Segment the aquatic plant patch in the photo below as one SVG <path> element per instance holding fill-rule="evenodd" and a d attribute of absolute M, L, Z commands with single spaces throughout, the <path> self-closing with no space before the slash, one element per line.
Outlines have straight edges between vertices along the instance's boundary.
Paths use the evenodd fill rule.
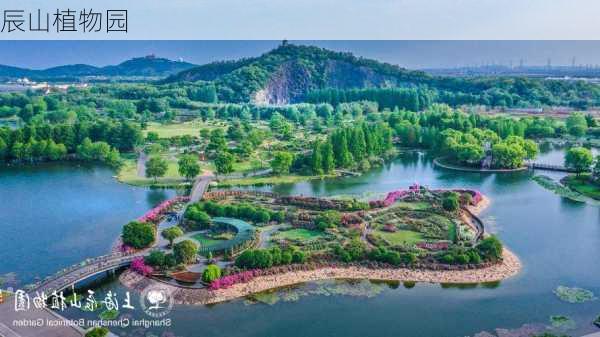
<path fill-rule="evenodd" d="M 576 323 L 570 318 L 566 316 L 560 315 L 556 315 L 554 316 L 550 316 L 550 322 L 552 327 L 555 328 L 562 330 L 571 330 L 576 328 Z"/>
<path fill-rule="evenodd" d="M 596 300 L 594 293 L 589 290 L 584 289 L 575 287 L 558 286 L 554 291 L 555 295 L 563 301 L 571 303 L 581 303 L 589 301 Z"/>

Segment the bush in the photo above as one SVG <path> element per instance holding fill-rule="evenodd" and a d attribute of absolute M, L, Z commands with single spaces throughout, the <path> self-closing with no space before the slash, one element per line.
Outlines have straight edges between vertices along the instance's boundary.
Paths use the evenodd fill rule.
<path fill-rule="evenodd" d="M 482 240 L 476 247 L 480 256 L 484 259 L 488 259 L 494 261 L 500 259 L 502 256 L 502 252 L 503 248 L 502 244 L 499 239 L 495 236 L 491 236 Z"/>
<path fill-rule="evenodd" d="M 157 267 L 161 267 L 165 265 L 165 254 L 163 251 L 155 250 L 156 251 L 152 251 L 149 255 L 144 258 L 144 262 L 149 265 Z"/>
<path fill-rule="evenodd" d="M 290 251 L 283 251 L 281 255 L 281 264 L 285 265 L 286 264 L 290 264 L 292 261 L 292 255 Z"/>
<path fill-rule="evenodd" d="M 211 264 L 207 266 L 207 267 L 203 272 L 202 276 L 202 280 L 207 283 L 210 283 L 216 279 L 220 278 L 221 276 L 221 269 L 218 265 L 212 264 Z"/>
<path fill-rule="evenodd" d="M 304 263 L 306 260 L 306 256 L 304 252 L 300 251 L 293 251 L 287 250 L 282 252 L 280 248 L 276 247 L 269 250 L 265 249 L 246 250 L 238 256 L 235 262 L 235 265 L 240 268 L 251 269 L 262 269 L 269 268 L 275 265 L 283 265 L 293 263 Z"/>
<path fill-rule="evenodd" d="M 172 246 L 175 239 L 184 235 L 184 233 L 182 229 L 178 226 L 173 226 L 162 231 L 161 236 L 167 240 L 169 241 L 169 245 Z"/>
<path fill-rule="evenodd" d="M 148 247 L 154 240 L 154 227 L 150 224 L 136 221 L 132 221 L 127 224 L 123 227 L 122 233 L 122 237 L 123 243 L 132 247 L 139 249 Z"/>
<path fill-rule="evenodd" d="M 444 194 L 442 201 L 442 207 L 447 211 L 451 212 L 456 211 L 459 207 L 459 197 L 457 193 L 453 192 L 449 192 Z"/>
<path fill-rule="evenodd" d="M 190 229 L 206 229 L 210 227 L 211 223 L 211 219 L 209 215 L 203 210 L 201 205 L 197 204 L 193 204 L 188 207 L 185 212 L 184 217 L 187 221 L 194 222 Z"/>
<path fill-rule="evenodd" d="M 270 220 L 271 215 L 269 214 L 271 213 L 266 210 L 262 209 L 255 211 L 254 218 L 255 222 L 260 223 L 268 223 Z"/>
<path fill-rule="evenodd" d="M 283 211 L 279 211 L 277 212 L 272 212 L 271 215 L 271 220 L 276 222 L 280 223 L 285 221 L 285 212 Z"/>
<path fill-rule="evenodd" d="M 177 262 L 178 263 L 188 264 L 194 261 L 195 258 L 198 251 L 198 247 L 197 244 L 190 240 L 185 240 L 174 245 L 173 250 L 174 255 Z"/>
<path fill-rule="evenodd" d="M 304 263 L 306 259 L 306 256 L 304 252 L 297 250 L 298 251 L 294 251 L 292 255 L 292 262 L 295 263 Z"/>
<path fill-rule="evenodd" d="M 454 256 L 452 254 L 448 253 L 441 257 L 440 261 L 446 264 L 453 264 L 455 260 Z"/>
<path fill-rule="evenodd" d="M 335 227 L 341 224 L 341 216 L 340 212 L 333 210 L 329 210 L 324 212 L 323 212 L 318 216 L 316 220 L 316 227 L 322 230 L 326 230 L 324 229 Z"/>
<path fill-rule="evenodd" d="M 88 331 L 85 335 L 85 337 L 104 337 L 108 336 L 109 332 L 110 332 L 108 328 L 104 327 L 95 327 Z"/>

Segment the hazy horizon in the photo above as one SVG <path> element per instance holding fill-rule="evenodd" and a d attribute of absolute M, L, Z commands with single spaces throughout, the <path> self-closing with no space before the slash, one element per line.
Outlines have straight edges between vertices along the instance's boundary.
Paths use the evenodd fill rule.
<path fill-rule="evenodd" d="M 296 44 L 308 44 L 338 51 L 351 52 L 358 56 L 374 59 L 412 69 L 443 68 L 450 68 L 491 64 L 502 65 L 518 65 L 522 59 L 525 66 L 546 65 L 550 61 L 552 65 L 571 65 L 574 60 L 576 65 L 595 65 L 600 63 L 600 41 L 290 41 Z M 180 59 L 195 64 L 203 64 L 216 61 L 258 56 L 276 47 L 281 41 L 268 41 L 0 41 L 0 64 L 24 68 L 41 69 L 70 64 L 87 64 L 97 66 L 103 66 L 117 64 L 131 58 L 145 56 L 150 54 L 174 60 Z"/>

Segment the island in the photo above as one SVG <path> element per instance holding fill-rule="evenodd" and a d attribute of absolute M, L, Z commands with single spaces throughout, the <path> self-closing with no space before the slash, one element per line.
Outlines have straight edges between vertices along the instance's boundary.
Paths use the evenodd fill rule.
<path fill-rule="evenodd" d="M 520 269 L 519 259 L 494 236 L 485 232 L 484 224 L 477 215 L 491 202 L 478 191 L 465 189 L 440 190 L 414 184 L 407 189 L 389 192 L 384 198 L 367 201 L 297 196 L 283 196 L 275 193 L 229 189 L 206 192 L 200 201 L 187 204 L 179 224 L 160 229 L 161 235 L 169 241 L 164 246 L 153 244 L 156 224 L 173 212 L 170 205 L 151 212 L 152 216 L 141 219 L 146 222 L 133 222 L 137 227 L 148 223 L 148 237 L 138 246 L 144 231 L 131 235 L 131 223 L 124 227 L 124 249 L 146 249 L 147 254 L 133 262 L 131 268 L 120 276 L 121 282 L 128 287 L 141 291 L 155 281 L 170 289 L 178 303 L 206 304 L 220 302 L 266 290 L 321 279 L 368 279 L 413 282 L 459 283 L 482 283 L 499 281 L 517 274 Z"/>

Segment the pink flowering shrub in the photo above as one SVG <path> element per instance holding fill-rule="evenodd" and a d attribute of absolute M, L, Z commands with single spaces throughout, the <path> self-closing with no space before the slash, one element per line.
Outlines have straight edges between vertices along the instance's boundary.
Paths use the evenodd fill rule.
<path fill-rule="evenodd" d="M 398 190 L 389 192 L 383 200 L 374 200 L 369 202 L 369 206 L 372 208 L 378 208 L 389 207 L 397 201 L 412 193 L 416 193 L 420 192 L 421 186 L 417 183 L 412 184 L 408 190 Z M 479 191 L 475 190 L 463 189 L 456 189 L 450 190 L 441 189 L 433 191 L 439 193 L 448 191 L 452 191 L 460 193 L 468 193 L 472 195 L 472 205 L 477 205 L 482 199 L 482 195 Z"/>
<path fill-rule="evenodd" d="M 225 289 L 239 283 L 245 283 L 251 281 L 254 277 L 261 276 L 262 274 L 261 270 L 255 269 L 251 270 L 245 271 L 242 272 L 225 276 L 212 281 L 209 288 L 210 290 L 214 290 Z"/>
<path fill-rule="evenodd" d="M 147 276 L 153 273 L 153 271 L 154 271 L 152 267 L 145 264 L 144 259 L 143 257 L 137 257 L 133 259 L 133 260 L 130 267 L 132 270 L 142 275 Z"/>
<path fill-rule="evenodd" d="M 160 220 L 160 216 L 170 208 L 174 204 L 178 202 L 184 202 L 189 201 L 189 196 L 178 196 L 171 199 L 164 201 L 160 204 L 147 212 L 144 215 L 137 219 L 140 222 L 151 222 L 155 223 Z"/>
<path fill-rule="evenodd" d="M 119 250 L 121 253 L 128 254 L 135 252 L 135 249 L 132 247 L 126 244 L 122 243 L 119 248 Z"/>
<path fill-rule="evenodd" d="M 398 191 L 389 192 L 386 197 L 385 199 L 372 201 L 369 203 L 371 207 L 372 208 L 376 208 L 387 207 L 391 205 L 399 199 L 400 199 L 409 194 L 412 190 L 411 191 L 403 190 L 396 190 Z"/>

